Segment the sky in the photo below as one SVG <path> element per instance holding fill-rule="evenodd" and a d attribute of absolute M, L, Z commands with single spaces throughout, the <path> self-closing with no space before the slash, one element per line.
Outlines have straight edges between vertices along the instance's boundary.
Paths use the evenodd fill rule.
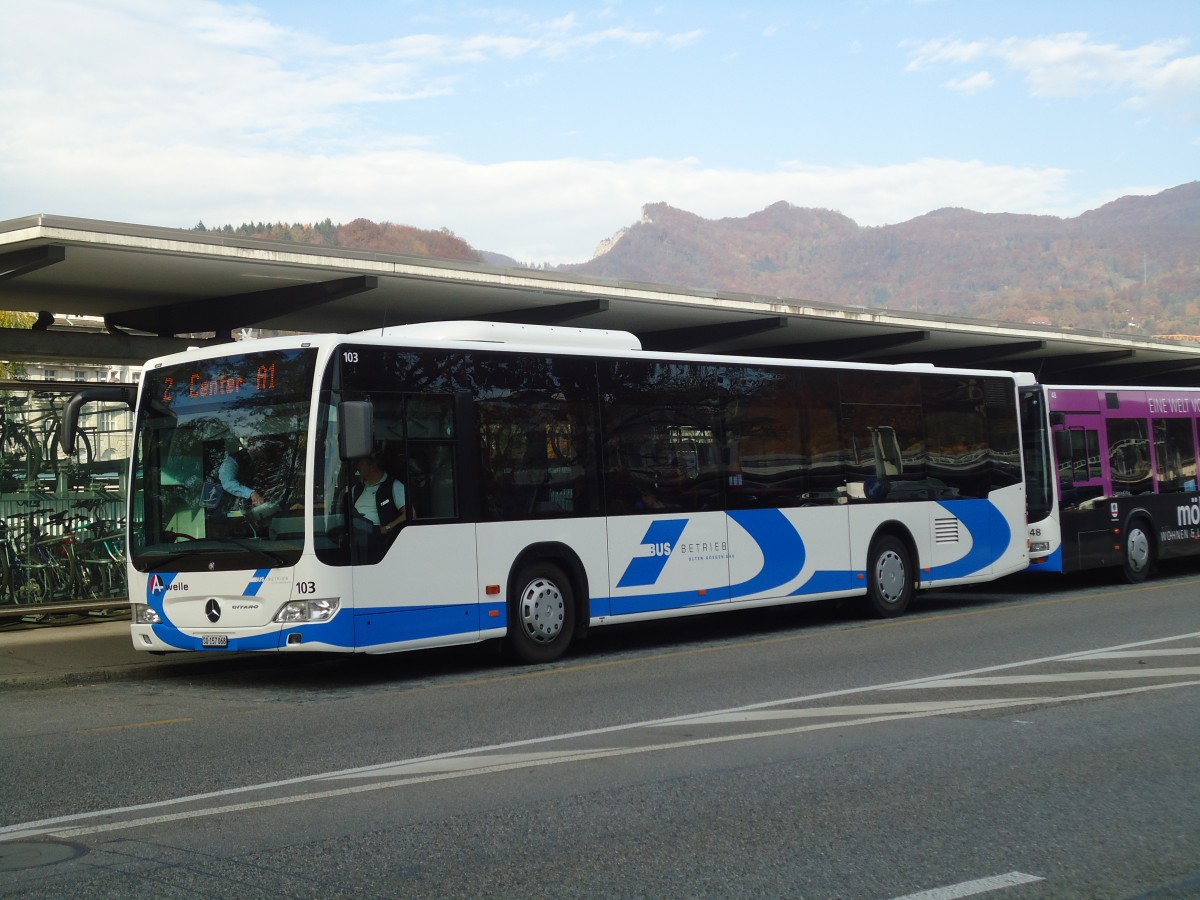
<path fill-rule="evenodd" d="M 474 247 L 535 265 L 584 262 L 602 240 L 640 220 L 643 204 L 663 202 L 710 219 L 745 216 L 779 201 L 839 211 L 864 227 L 899 223 L 942 207 L 1072 217 L 1128 194 L 1150 194 L 1200 178 L 1200 4 L 1192 0 L 878 0 L 746 2 L 434 2 L 330 0 L 0 0 L 0 220 L 44 213 L 168 227 L 256 222 L 343 223 L 357 218 L 451 231 Z"/>

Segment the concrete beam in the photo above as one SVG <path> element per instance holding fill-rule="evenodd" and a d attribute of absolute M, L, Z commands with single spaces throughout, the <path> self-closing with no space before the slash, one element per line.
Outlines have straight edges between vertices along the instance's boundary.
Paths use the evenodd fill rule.
<path fill-rule="evenodd" d="M 74 361 L 112 365 L 140 365 L 150 358 L 181 351 L 191 346 L 204 346 L 217 341 L 78 331 L 36 330 L 0 328 L 0 358 L 12 361 L 37 361 L 70 362 Z"/>

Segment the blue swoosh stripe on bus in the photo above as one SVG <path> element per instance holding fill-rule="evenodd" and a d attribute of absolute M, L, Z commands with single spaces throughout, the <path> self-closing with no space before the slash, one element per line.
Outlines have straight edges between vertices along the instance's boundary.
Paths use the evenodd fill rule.
<path fill-rule="evenodd" d="M 243 593 L 244 596 L 255 596 L 264 584 L 267 576 L 271 570 L 269 568 L 256 570 Z"/>
<path fill-rule="evenodd" d="M 852 571 L 816 571 L 802 586 L 791 592 L 790 596 L 850 591 L 856 589 L 861 590 L 864 583 L 860 573 Z"/>
<path fill-rule="evenodd" d="M 180 573 L 155 573 L 146 578 L 146 602 L 163 620 L 167 622 L 164 600 L 170 586 Z M 161 583 L 162 587 L 158 592 L 153 589 L 156 579 Z"/>
<path fill-rule="evenodd" d="M 729 588 L 723 585 L 718 587 L 671 592 L 614 597 L 609 599 L 611 615 L 622 615 L 685 608 L 720 602 L 729 601 Z"/>
<path fill-rule="evenodd" d="M 652 521 L 640 543 L 652 548 L 654 555 L 634 557 L 629 563 L 617 584 L 617 588 L 653 585 L 657 582 L 671 555 L 678 540 L 688 523 L 689 519 L 667 519 Z M 664 545 L 666 552 L 662 552 Z"/>
<path fill-rule="evenodd" d="M 776 509 L 730 511 L 728 515 L 749 534 L 762 552 L 763 564 L 759 572 L 747 581 L 730 586 L 730 598 L 756 594 L 775 589 L 795 579 L 803 568 L 806 558 L 804 542 L 792 524 L 782 512 Z"/>
<path fill-rule="evenodd" d="M 480 622 L 503 623 L 504 605 L 499 603 L 487 604 L 463 604 L 448 606 L 374 608 L 360 612 L 357 617 L 345 610 L 331 621 L 324 623 L 308 623 L 246 636 L 230 633 L 229 646 L 220 652 L 276 650 L 285 646 L 289 635 L 298 633 L 303 637 L 302 644 L 318 643 L 341 649 L 364 649 L 408 641 L 434 638 L 471 637 L 479 634 Z M 160 625 L 154 627 L 155 635 L 167 645 L 186 650 L 202 650 L 199 638 L 184 634 L 172 626 Z"/>
<path fill-rule="evenodd" d="M 1060 573 L 1064 572 L 1063 553 L 1061 545 L 1047 556 L 1036 560 L 1031 559 L 1028 571 L 1035 572 L 1053 572 Z"/>
<path fill-rule="evenodd" d="M 944 565 L 932 567 L 922 580 L 938 580 L 964 577 L 984 572 L 999 560 L 1010 544 L 1011 532 L 1007 521 L 993 503 L 983 499 L 966 499 L 939 502 L 938 505 L 959 519 L 972 537 L 972 548 L 960 559 Z"/>

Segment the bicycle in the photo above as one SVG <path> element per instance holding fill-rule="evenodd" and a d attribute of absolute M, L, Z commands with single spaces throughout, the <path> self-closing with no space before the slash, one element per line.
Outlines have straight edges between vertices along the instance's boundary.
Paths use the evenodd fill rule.
<path fill-rule="evenodd" d="M 41 441 L 27 425 L 24 417 L 15 416 L 15 412 L 23 407 L 29 396 L 19 398 L 9 395 L 0 400 L 0 481 L 7 482 L 0 485 L 3 490 L 19 490 L 35 479 L 41 467 Z"/>
<path fill-rule="evenodd" d="M 23 397 L 10 396 L 0 404 L 0 455 L 6 462 L 6 469 L 15 467 L 21 470 L 21 481 L 27 483 L 44 471 L 57 476 L 65 467 L 68 471 L 86 469 L 94 460 L 94 443 L 87 429 L 78 429 L 74 453 L 68 454 L 62 449 L 59 436 L 62 410 L 54 398 L 45 398 L 42 402 L 30 403 L 31 393 Z"/>
<path fill-rule="evenodd" d="M 36 545 L 41 536 L 40 526 L 36 522 L 36 502 L 27 501 L 22 504 L 29 507 L 26 511 L 6 516 L 0 524 L 0 594 L 5 601 L 24 606 L 45 603 L 53 596 L 48 571 L 48 562 Z"/>
<path fill-rule="evenodd" d="M 104 519 L 99 515 L 100 509 L 106 502 L 104 498 L 95 497 L 77 501 L 74 507 L 88 511 L 89 515 L 82 516 L 82 525 L 75 529 L 75 560 L 85 570 L 95 596 L 102 598 L 116 598 L 125 593 L 126 584 L 124 519 Z"/>

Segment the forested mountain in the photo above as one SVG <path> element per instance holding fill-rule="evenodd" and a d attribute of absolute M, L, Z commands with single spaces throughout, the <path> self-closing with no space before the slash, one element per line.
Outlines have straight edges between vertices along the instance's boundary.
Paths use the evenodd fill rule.
<path fill-rule="evenodd" d="M 349 249 L 370 250 L 406 255 L 476 262 L 483 261 L 483 255 L 447 229 L 429 230 L 385 222 L 380 224 L 360 217 L 347 224 L 335 224 L 327 217 L 323 222 L 315 224 L 247 223 L 237 226 L 206 227 L 202 221 L 192 230 L 208 233 Z"/>
<path fill-rule="evenodd" d="M 644 206 L 642 219 L 605 243 L 592 261 L 560 268 L 591 276 L 656 282 L 707 290 L 723 290 L 852 306 L 926 312 L 1014 322 L 1050 324 L 1128 333 L 1200 335 L 1200 182 L 1192 182 L 1152 196 L 1127 196 L 1074 218 L 1008 214 L 984 214 L 956 208 L 941 209 L 897 225 L 864 228 L 838 212 L 796 207 L 782 201 L 746 217 L 708 220 L 661 203 Z"/>
<path fill-rule="evenodd" d="M 742 292 L 766 297 L 1128 333 L 1200 337 L 1200 182 L 1191 182 L 1151 196 L 1127 196 L 1074 218 L 1010 214 L 985 214 L 957 208 L 941 209 L 897 225 L 864 228 L 840 213 L 779 202 L 746 217 L 709 220 L 660 202 L 644 206 L 641 220 L 604 242 L 592 261 L 557 268 L 595 277 L 652 282 L 704 290 Z M 476 250 L 447 229 L 433 231 L 360 219 L 336 226 L 328 219 L 315 225 L 251 223 L 215 228 L 196 225 L 203 232 L 513 266 L 510 258 Z"/>

